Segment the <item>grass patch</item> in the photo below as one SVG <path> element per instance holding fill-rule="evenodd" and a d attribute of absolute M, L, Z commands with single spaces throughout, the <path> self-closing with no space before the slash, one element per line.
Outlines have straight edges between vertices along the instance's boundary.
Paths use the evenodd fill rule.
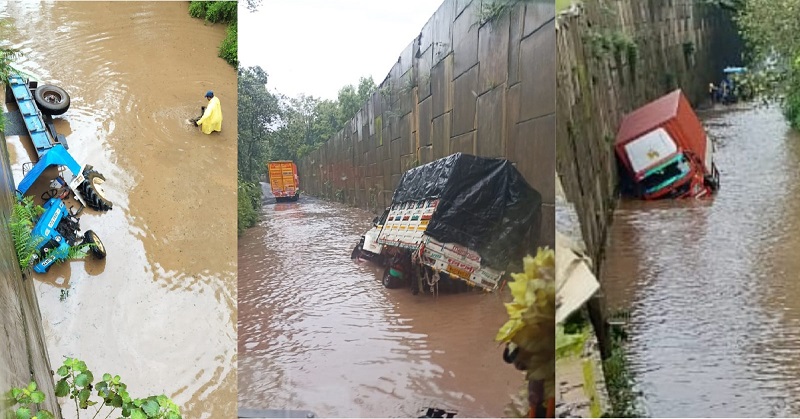
<path fill-rule="evenodd" d="M 591 359 L 585 359 L 583 362 L 584 392 L 590 397 L 590 409 L 591 417 L 595 418 L 600 417 L 602 413 L 598 395 L 597 394 L 596 381 L 594 373 L 594 366 Z"/>
<path fill-rule="evenodd" d="M 633 387 L 633 378 L 625 353 L 624 343 L 628 338 L 621 328 L 616 326 L 611 329 L 612 348 L 610 356 L 603 363 L 606 384 L 611 406 L 611 410 L 603 415 L 603 417 L 629 418 L 634 417 L 643 417 L 643 412 L 639 411 L 637 400 L 638 396 Z"/>
<path fill-rule="evenodd" d="M 556 0 L 556 11 L 557 13 L 568 8 L 571 4 L 573 0 Z"/>

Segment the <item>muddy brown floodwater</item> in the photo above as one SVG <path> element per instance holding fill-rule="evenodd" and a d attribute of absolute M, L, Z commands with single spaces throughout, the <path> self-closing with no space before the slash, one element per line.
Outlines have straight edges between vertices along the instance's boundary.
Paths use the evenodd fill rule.
<path fill-rule="evenodd" d="M 260 222 L 239 239 L 239 407 L 255 409 L 308 409 L 320 416 L 381 417 L 415 417 L 423 406 L 454 408 L 463 416 L 502 416 L 504 407 L 522 384 L 523 375 L 502 361 L 502 349 L 492 339 L 507 318 L 503 304 L 505 294 L 468 293 L 413 296 L 408 289 L 384 289 L 379 280 L 382 270 L 368 263 L 350 261 L 350 253 L 361 235 L 369 228 L 373 215 L 365 211 L 306 197 L 295 203 L 275 203 L 268 194 Z"/>
<path fill-rule="evenodd" d="M 181 405 L 186 418 L 235 417 L 236 405 L 236 216 L 236 70 L 215 55 L 226 30 L 222 25 L 209 25 L 188 15 L 188 2 L 58 2 L 40 3 L 0 1 L 0 18 L 9 23 L 4 37 L 25 54 L 17 66 L 67 90 L 72 98 L 71 108 L 55 125 L 67 137 L 71 152 L 78 161 L 92 165 L 106 176 L 105 190 L 114 204 L 114 210 L 103 214 L 88 210 L 81 219 L 82 230 L 92 229 L 98 233 L 109 252 L 105 261 L 76 261 L 55 267 L 47 274 L 36 277 L 50 358 L 55 369 L 67 355 L 85 360 L 97 377 L 104 372 L 121 375 L 134 397 L 165 393 Z M 199 115 L 205 90 L 213 89 L 223 105 L 224 119 L 222 132 L 207 137 L 187 124 L 185 119 Z M 23 163 L 31 160 L 27 137 L 8 137 L 16 181 L 21 179 Z M 71 405 L 64 404 L 67 417 L 74 415 Z"/>
<path fill-rule="evenodd" d="M 744 108 L 723 112 L 712 112 L 701 115 L 710 135 L 718 141 L 717 164 L 721 170 L 721 191 L 711 201 L 622 202 L 615 215 L 602 277 L 611 308 L 630 310 L 630 342 L 628 354 L 646 412 L 653 416 L 687 417 L 698 416 L 800 416 L 800 256 L 800 137 L 787 127 L 779 108 Z"/>

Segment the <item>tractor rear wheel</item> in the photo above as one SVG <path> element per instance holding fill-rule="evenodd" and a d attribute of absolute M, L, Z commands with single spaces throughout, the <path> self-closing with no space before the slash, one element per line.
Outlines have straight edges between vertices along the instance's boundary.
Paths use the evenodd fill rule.
<path fill-rule="evenodd" d="M 70 108 L 70 98 L 66 91 L 58 86 L 50 85 L 42 85 L 37 87 L 34 93 L 34 98 L 37 105 L 43 114 L 54 116 L 64 114 Z"/>
<path fill-rule="evenodd" d="M 84 243 L 93 244 L 93 246 L 90 246 L 90 252 L 98 259 L 104 259 L 106 256 L 106 250 L 102 242 L 96 233 L 89 229 L 84 235 Z"/>
<path fill-rule="evenodd" d="M 87 166 L 83 173 L 85 178 L 85 179 L 78 188 L 81 194 L 87 202 L 87 205 L 93 209 L 100 211 L 107 211 L 112 209 L 113 203 L 106 198 L 102 185 L 106 178 L 100 173 L 92 169 L 92 166 Z"/>

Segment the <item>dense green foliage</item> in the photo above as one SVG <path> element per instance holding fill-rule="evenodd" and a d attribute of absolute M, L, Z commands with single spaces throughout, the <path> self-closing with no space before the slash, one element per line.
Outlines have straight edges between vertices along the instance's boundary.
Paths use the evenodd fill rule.
<path fill-rule="evenodd" d="M 268 74 L 260 67 L 239 68 L 238 89 L 238 158 L 239 180 L 238 219 L 239 233 L 255 224 L 261 201 L 261 191 L 258 182 L 266 170 L 266 162 L 273 160 L 290 160 L 295 161 L 313 151 L 343 128 L 345 123 L 357 113 L 376 89 L 373 78 L 361 78 L 357 86 L 348 85 L 339 90 L 337 100 L 325 100 L 303 95 L 294 98 L 268 91 Z"/>
<path fill-rule="evenodd" d="M 13 61 L 21 56 L 21 54 L 17 49 L 0 48 L 0 82 L 4 83 L 8 81 L 8 77 L 12 69 L 11 65 Z"/>
<path fill-rule="evenodd" d="M 219 46 L 219 56 L 225 60 L 234 67 L 238 67 L 238 46 L 237 23 L 231 23 L 226 30 L 226 37 Z"/>
<path fill-rule="evenodd" d="M 190 16 L 203 19 L 211 23 L 227 23 L 226 37 L 222 42 L 219 48 L 219 57 L 223 58 L 234 67 L 238 67 L 237 16 L 237 9 L 238 5 L 236 1 L 191 1 L 189 5 L 189 12 Z M 258 4 L 251 5 L 252 0 L 247 3 L 249 8 L 254 7 Z"/>
<path fill-rule="evenodd" d="M 800 37 L 796 36 L 800 28 L 800 21 L 796 18 L 800 12 L 800 0 L 728 0 L 719 3 L 726 3 L 725 7 L 737 10 L 737 23 L 747 46 L 747 56 L 749 65 L 757 70 L 748 75 L 756 93 L 767 99 L 781 99 L 786 117 L 795 129 L 800 129 Z"/>
<path fill-rule="evenodd" d="M 77 417 L 97 417 L 102 411 L 107 418 L 117 411 L 116 418 L 146 419 L 181 419 L 179 408 L 173 401 L 164 395 L 152 396 L 140 399 L 134 399 L 129 395 L 126 384 L 122 382 L 120 377 L 106 373 L 95 382 L 93 374 L 88 368 L 85 362 L 77 359 L 67 358 L 56 373 L 59 377 L 55 387 L 55 395 L 60 398 L 68 397 L 74 401 Z M 47 410 L 38 410 L 34 416 L 32 406 L 41 404 L 45 399 L 45 394 L 39 390 L 36 382 L 31 382 L 26 387 L 10 389 L 12 405 L 20 405 L 14 412 L 17 419 L 50 419 L 55 416 Z"/>
<path fill-rule="evenodd" d="M 5 84 L 8 80 L 8 78 L 12 69 L 11 65 L 13 61 L 21 56 L 21 52 L 15 49 L 7 48 L 0 48 L 0 83 Z M 5 116 L 0 112 L 0 132 L 4 131 L 5 125 Z"/>
<path fill-rule="evenodd" d="M 261 194 L 259 183 L 247 182 L 239 178 L 238 185 L 238 191 L 237 195 L 238 201 L 237 208 L 238 214 L 237 221 L 238 234 L 242 234 L 244 230 L 255 225 L 258 220 L 258 213 L 257 208 L 260 208 Z"/>

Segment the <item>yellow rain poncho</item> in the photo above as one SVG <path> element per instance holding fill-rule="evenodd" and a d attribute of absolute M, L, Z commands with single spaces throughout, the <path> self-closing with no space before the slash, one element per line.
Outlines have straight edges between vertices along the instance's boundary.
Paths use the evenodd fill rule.
<path fill-rule="evenodd" d="M 221 131 L 222 117 L 222 113 L 220 101 L 217 97 L 213 97 L 209 102 L 202 117 L 198 120 L 196 124 L 201 127 L 202 132 L 205 134 L 209 134 L 214 131 Z"/>

